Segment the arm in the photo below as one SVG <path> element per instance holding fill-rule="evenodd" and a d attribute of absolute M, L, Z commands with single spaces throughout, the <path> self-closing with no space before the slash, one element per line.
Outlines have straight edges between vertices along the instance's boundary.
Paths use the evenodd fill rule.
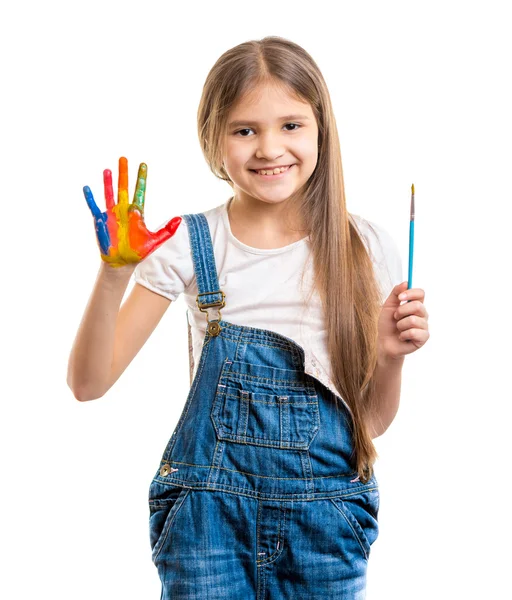
<path fill-rule="evenodd" d="M 119 160 L 118 200 L 115 204 L 111 173 L 109 169 L 104 170 L 104 189 L 107 211 L 100 211 L 88 186 L 83 187 L 84 195 L 93 217 L 98 245 L 100 249 L 102 261 L 98 276 L 79 328 L 69 357 L 67 379 L 68 385 L 78 401 L 100 398 L 114 384 L 146 341 L 170 304 L 170 300 L 137 284 L 120 310 L 120 305 L 130 279 L 137 265 L 161 245 L 174 235 L 182 220 L 178 215 L 154 233 L 148 230 L 144 221 L 144 214 L 147 167 L 145 163 L 140 163 L 133 203 L 128 202 L 128 162 L 123 156 Z"/>
<path fill-rule="evenodd" d="M 424 290 L 417 288 L 407 288 L 408 282 L 404 281 L 394 287 L 382 308 L 378 326 L 379 332 L 377 363 L 374 375 L 377 410 L 370 424 L 370 434 L 372 439 L 381 435 L 385 432 L 395 417 L 399 407 L 402 369 L 405 356 L 422 347 L 429 338 L 428 325 L 428 314 L 423 303 L 424 295 Z M 404 304 L 400 305 L 400 300 L 408 300 Z"/>
<path fill-rule="evenodd" d="M 394 419 L 399 408 L 401 385 L 402 369 L 404 361 L 404 357 L 394 359 L 386 358 L 379 354 L 375 373 L 377 402 L 378 406 L 377 413 L 374 417 L 371 424 L 370 429 L 372 439 L 382 435 L 387 429 Z"/>
<path fill-rule="evenodd" d="M 145 343 L 170 304 L 170 300 L 137 284 L 124 304 L 119 308 L 135 266 L 131 265 L 115 269 L 102 262 L 93 290 L 82 319 L 69 357 L 67 377 L 67 383 L 77 400 L 82 401 L 100 398 L 111 388 Z"/>

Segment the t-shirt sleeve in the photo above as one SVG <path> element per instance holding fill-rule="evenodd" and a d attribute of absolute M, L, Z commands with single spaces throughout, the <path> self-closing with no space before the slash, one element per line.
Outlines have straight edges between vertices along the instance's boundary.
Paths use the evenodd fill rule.
<path fill-rule="evenodd" d="M 377 278 L 380 286 L 382 304 L 386 300 L 394 287 L 398 284 L 404 281 L 403 275 L 401 255 L 396 243 L 390 234 L 382 227 L 373 222 L 363 219 L 365 226 L 362 233 L 371 258 L 373 262 Z"/>
<path fill-rule="evenodd" d="M 133 273 L 134 281 L 174 302 L 189 286 L 194 275 L 192 257 L 190 247 L 188 230 L 186 220 L 183 218 L 174 235 L 161 245 L 137 265 Z M 154 230 L 157 231 L 166 224 L 167 219 Z"/>

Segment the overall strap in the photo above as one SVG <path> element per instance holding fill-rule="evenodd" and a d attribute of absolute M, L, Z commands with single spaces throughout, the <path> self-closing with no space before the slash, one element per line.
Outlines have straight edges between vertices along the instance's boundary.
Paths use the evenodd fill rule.
<path fill-rule="evenodd" d="M 221 329 L 219 323 L 221 319 L 220 308 L 225 307 L 225 294 L 219 288 L 217 272 L 209 226 L 204 213 L 182 215 L 187 223 L 195 275 L 197 280 L 198 294 L 196 301 L 199 309 L 206 314 L 208 333 L 213 336 L 217 336 Z M 207 308 L 218 307 L 218 319 L 213 320 L 209 318 Z"/>

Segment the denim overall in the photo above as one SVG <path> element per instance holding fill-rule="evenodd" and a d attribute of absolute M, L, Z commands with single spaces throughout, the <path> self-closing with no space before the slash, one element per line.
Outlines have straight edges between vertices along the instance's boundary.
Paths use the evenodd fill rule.
<path fill-rule="evenodd" d="M 326 600 L 330 599 L 357 600 L 365 598 L 366 571 L 371 545 L 378 536 L 379 491 L 375 476 L 363 485 L 354 470 L 350 412 L 330 390 L 304 370 L 304 349 L 291 339 L 272 331 L 229 323 L 221 319 L 220 309 L 229 301 L 219 287 L 210 230 L 204 214 L 185 214 L 198 289 L 197 303 L 208 322 L 199 363 L 179 421 L 168 442 L 149 490 L 149 523 L 152 557 L 162 584 L 161 600 Z M 208 308 L 217 308 L 219 319 L 212 319 Z"/>

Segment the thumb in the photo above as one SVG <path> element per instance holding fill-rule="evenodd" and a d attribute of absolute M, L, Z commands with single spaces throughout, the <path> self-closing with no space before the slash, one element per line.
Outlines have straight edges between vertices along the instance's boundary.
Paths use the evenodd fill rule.
<path fill-rule="evenodd" d="M 391 307 L 395 308 L 400 307 L 401 301 L 398 297 L 400 294 L 408 289 L 407 284 L 409 282 L 405 281 L 401 283 L 396 285 L 392 290 L 390 294 L 384 304 L 385 307 Z"/>
<path fill-rule="evenodd" d="M 174 235 L 182 220 L 182 217 L 177 216 L 172 219 L 164 226 L 155 232 L 155 238 L 157 245 L 159 245 L 167 240 Z"/>
<path fill-rule="evenodd" d="M 170 234 L 172 236 L 173 236 L 180 224 L 182 220 L 182 218 L 178 216 L 179 217 L 175 217 L 168 222 L 165 227 Z"/>

